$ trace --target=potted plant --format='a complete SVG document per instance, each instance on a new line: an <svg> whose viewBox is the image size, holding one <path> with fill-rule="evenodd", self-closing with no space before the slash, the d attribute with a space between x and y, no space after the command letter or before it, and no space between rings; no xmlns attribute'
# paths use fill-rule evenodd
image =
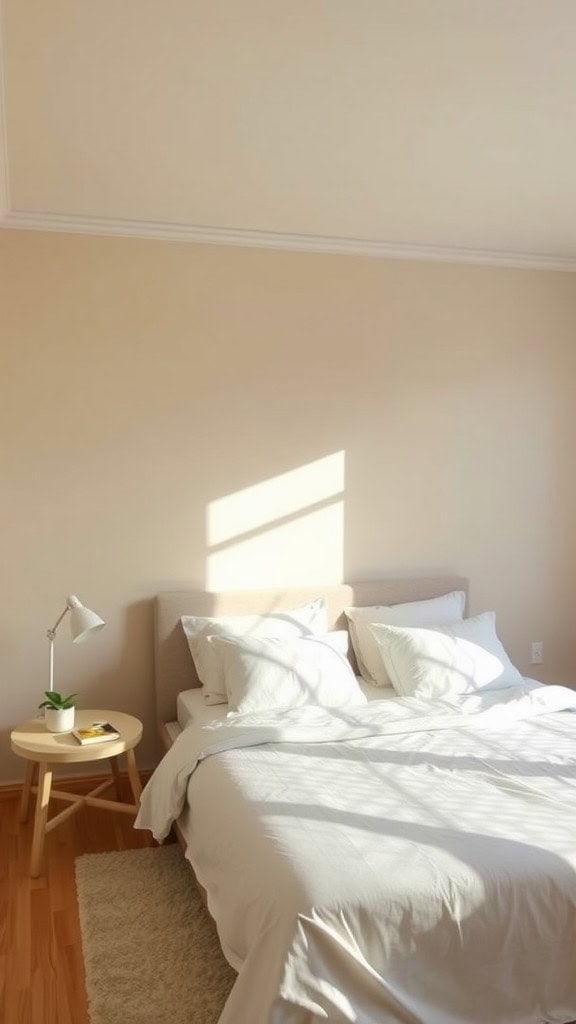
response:
<svg viewBox="0 0 576 1024"><path fill-rule="evenodd" d="M45 700L38 705L40 709L45 708L45 721L47 729L52 732L59 733L68 732L72 730L74 726L75 714L75 699L77 695L73 694L65 697L55 691L45 691Z"/></svg>

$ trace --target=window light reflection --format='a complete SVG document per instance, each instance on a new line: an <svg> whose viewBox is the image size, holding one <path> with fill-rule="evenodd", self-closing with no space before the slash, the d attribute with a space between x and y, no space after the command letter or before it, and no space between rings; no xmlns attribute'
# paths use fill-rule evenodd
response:
<svg viewBox="0 0 576 1024"><path fill-rule="evenodd" d="M285 586L341 582L343 578L343 549L345 453L341 451L212 501L207 507L207 590Z"/></svg>

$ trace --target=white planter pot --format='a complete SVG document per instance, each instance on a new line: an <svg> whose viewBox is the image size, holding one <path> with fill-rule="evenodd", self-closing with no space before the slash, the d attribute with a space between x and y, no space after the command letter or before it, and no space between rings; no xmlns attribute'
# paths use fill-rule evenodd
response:
<svg viewBox="0 0 576 1024"><path fill-rule="evenodd" d="M55 733L60 733L69 732L74 728L75 716L75 708L72 707L64 709L59 709L45 708L45 723L48 730Z"/></svg>

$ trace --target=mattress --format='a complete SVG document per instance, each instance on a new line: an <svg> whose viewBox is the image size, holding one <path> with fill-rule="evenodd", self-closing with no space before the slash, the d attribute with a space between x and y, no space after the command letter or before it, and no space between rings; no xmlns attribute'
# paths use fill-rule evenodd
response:
<svg viewBox="0 0 576 1024"><path fill-rule="evenodd" d="M177 722L182 730L192 722L202 725L225 719L229 709L227 704L209 705L205 704L203 688L197 688L183 691L177 695Z"/></svg>
<svg viewBox="0 0 576 1024"><path fill-rule="evenodd" d="M182 730L192 721L200 725L204 725L214 721L223 721L227 716L229 709L228 704L212 705L206 705L202 688L197 688L186 690L179 693L177 699L177 722ZM368 701L393 699L397 695L392 686L384 687L375 686L364 681L361 677L356 677L361 689Z"/></svg>

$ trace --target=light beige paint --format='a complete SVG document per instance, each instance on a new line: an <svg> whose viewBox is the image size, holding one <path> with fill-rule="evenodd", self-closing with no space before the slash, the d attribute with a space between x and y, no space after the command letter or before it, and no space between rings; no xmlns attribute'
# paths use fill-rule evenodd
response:
<svg viewBox="0 0 576 1024"><path fill-rule="evenodd" d="M310 573L311 564L326 577L377 578L385 574L459 572L471 578L471 611L495 608L502 637L521 670L528 670L528 642L543 639L547 655L542 678L576 682L573 599L576 507L573 392L576 292L572 275L84 237L0 231L0 428L2 475L0 547L3 601L0 630L2 700L0 780L16 779L23 768L9 752L8 727L33 712L48 677L46 630L56 619L70 590L107 620L107 627L86 645L72 646L65 622L56 639L56 688L80 691L83 706L119 708L144 718L147 737L139 752L144 766L154 757L151 596L160 589L204 585L214 555L246 541L271 540L228 565L231 586L275 586ZM306 513L341 504L340 544L326 538L326 520ZM300 530L298 543L288 545L280 527L295 522Z"/></svg>
<svg viewBox="0 0 576 1024"><path fill-rule="evenodd" d="M571 0L338 0L275 2L268 0L181 0L80 3L75 0L5 0L6 97L10 171L13 209L405 243L576 256L576 134L574 130L576 4Z"/></svg>
<svg viewBox="0 0 576 1024"><path fill-rule="evenodd" d="M10 210L8 170L7 136L6 129L4 55L2 25L2 7L0 2L0 225L4 221Z"/></svg>

